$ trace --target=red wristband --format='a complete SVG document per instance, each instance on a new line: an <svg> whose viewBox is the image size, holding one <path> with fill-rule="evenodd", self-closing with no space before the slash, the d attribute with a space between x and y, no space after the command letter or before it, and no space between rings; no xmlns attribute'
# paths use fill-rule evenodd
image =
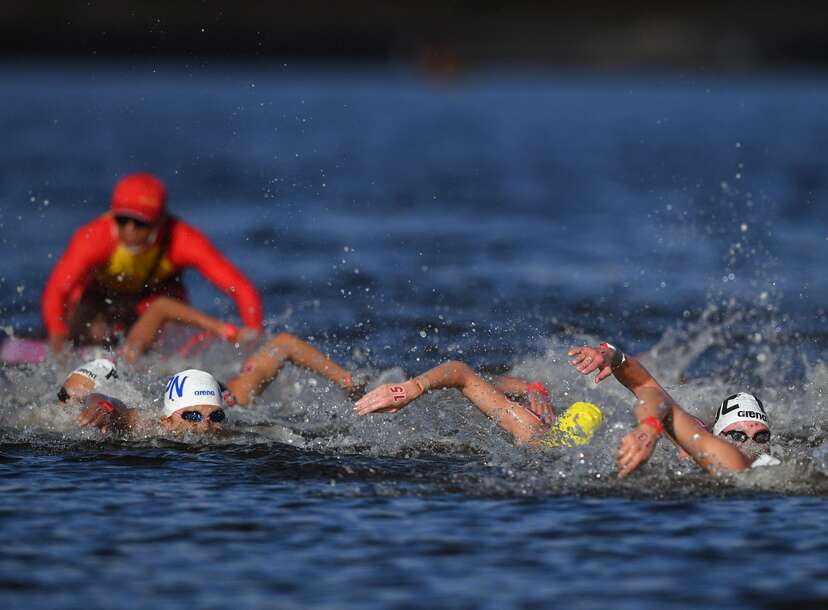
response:
<svg viewBox="0 0 828 610"><path fill-rule="evenodd" d="M97 401L97 406L98 406L105 410L106 412L111 413L114 411L114 407L110 402L106 400L101 399Z"/></svg>
<svg viewBox="0 0 828 610"><path fill-rule="evenodd" d="M221 333L223 338L230 342L236 342L238 337L239 331L238 327L233 324L229 323L225 323Z"/></svg>
<svg viewBox="0 0 828 610"><path fill-rule="evenodd" d="M648 416L639 423L642 425L647 425L651 427L660 435L664 433L664 429L663 425L660 420L653 416Z"/></svg>
<svg viewBox="0 0 828 610"><path fill-rule="evenodd" d="M526 389L527 393L530 392L535 392L540 394L546 398L549 398L550 393L547 387L543 384L537 381L532 382L527 384Z"/></svg>

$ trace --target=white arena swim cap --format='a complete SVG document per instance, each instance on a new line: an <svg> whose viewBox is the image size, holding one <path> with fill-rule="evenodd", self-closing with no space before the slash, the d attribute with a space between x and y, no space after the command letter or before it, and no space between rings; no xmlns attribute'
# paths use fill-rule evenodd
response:
<svg viewBox="0 0 828 610"><path fill-rule="evenodd" d="M168 416L179 409L201 405L223 407L222 393L218 382L210 373L195 369L190 369L178 373L169 379L164 394L164 415Z"/></svg>
<svg viewBox="0 0 828 610"><path fill-rule="evenodd" d="M99 358L86 363L82 365L70 373L70 376L76 374L86 377L94 382L96 387L105 380L113 378L117 378L117 372L114 363L107 359Z"/></svg>
<svg viewBox="0 0 828 610"><path fill-rule="evenodd" d="M713 426L713 433L716 435L720 434L724 429L734 423L745 421L763 423L769 427L769 421L761 401L753 395L748 393L738 393L725 399L717 411L716 417Z"/></svg>

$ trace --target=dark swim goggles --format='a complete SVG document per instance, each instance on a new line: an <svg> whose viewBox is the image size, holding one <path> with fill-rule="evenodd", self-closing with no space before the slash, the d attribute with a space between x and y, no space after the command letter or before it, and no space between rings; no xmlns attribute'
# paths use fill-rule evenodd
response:
<svg viewBox="0 0 828 610"><path fill-rule="evenodd" d="M720 435L726 436L737 442L745 442L751 438L747 433L737 430L732 430L727 432L724 432ZM755 443L765 444L769 442L771 437L771 434L769 430L762 430L757 432L756 432L752 439Z"/></svg>
<svg viewBox="0 0 828 610"><path fill-rule="evenodd" d="M128 216L122 216L118 215L113 218L119 227L123 227L130 223L134 224L136 228L143 229L150 227L152 223L141 220Z"/></svg>
<svg viewBox="0 0 828 610"><path fill-rule="evenodd" d="M185 411L180 414L181 418L189 422L198 423L202 421L204 417L200 411ZM226 418L226 414L222 409L218 409L211 412L208 417L209 421L216 423L222 423Z"/></svg>

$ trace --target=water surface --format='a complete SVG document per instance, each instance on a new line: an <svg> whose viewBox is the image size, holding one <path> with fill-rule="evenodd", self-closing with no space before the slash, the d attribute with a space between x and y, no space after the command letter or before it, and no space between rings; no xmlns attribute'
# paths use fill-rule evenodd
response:
<svg viewBox="0 0 828 610"><path fill-rule="evenodd" d="M608 422L588 447L538 453L517 447L456 393L437 391L397 416L355 420L342 393L303 372L289 367L252 410L233 414L228 434L214 440L157 435L113 441L75 427L73 411L61 411L51 402L56 383L75 362L0 370L0 599L5 607L434 608L630 607L815 608L826 604L826 320L826 149L828 86L822 74L773 74L735 79L684 74L625 76L494 72L471 75L452 85L435 85L402 70L329 71L318 67L273 65L15 65L0 68L5 111L0 119L7 146L0 148L0 324L18 335L38 334L40 288L75 227L105 210L113 182L126 171L153 170L169 184L171 210L203 229L262 289L270 332L293 331L375 382L402 378L452 357L488 371L510 371L548 383L559 405L583 398L602 404ZM647 466L626 482L614 478L614 449L632 422L630 395L612 380L597 388L565 365L565 349L574 343L610 338L645 361L687 409L708 420L723 397L743 388L759 393L768 408L782 465L719 481L702 474L663 443ZM228 378L244 355L222 345L189 358L155 353L109 388L147 410L155 409L167 374L196 365ZM231 320L233 305L198 277L186 277L193 302Z"/></svg>

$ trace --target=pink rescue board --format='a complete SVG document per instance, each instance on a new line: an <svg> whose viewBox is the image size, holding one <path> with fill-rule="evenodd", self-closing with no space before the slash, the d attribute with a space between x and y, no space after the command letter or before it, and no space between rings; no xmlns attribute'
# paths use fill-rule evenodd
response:
<svg viewBox="0 0 828 610"><path fill-rule="evenodd" d="M3 340L0 349L0 361L6 364L29 364L42 362L47 356L49 352L48 342L44 339L39 339L8 337Z"/></svg>
<svg viewBox="0 0 828 610"><path fill-rule="evenodd" d="M34 364L42 362L49 356L50 350L47 339L7 337L2 341L0 348L0 362L7 365ZM94 348L88 347L78 349L77 352L82 358L92 354Z"/></svg>

